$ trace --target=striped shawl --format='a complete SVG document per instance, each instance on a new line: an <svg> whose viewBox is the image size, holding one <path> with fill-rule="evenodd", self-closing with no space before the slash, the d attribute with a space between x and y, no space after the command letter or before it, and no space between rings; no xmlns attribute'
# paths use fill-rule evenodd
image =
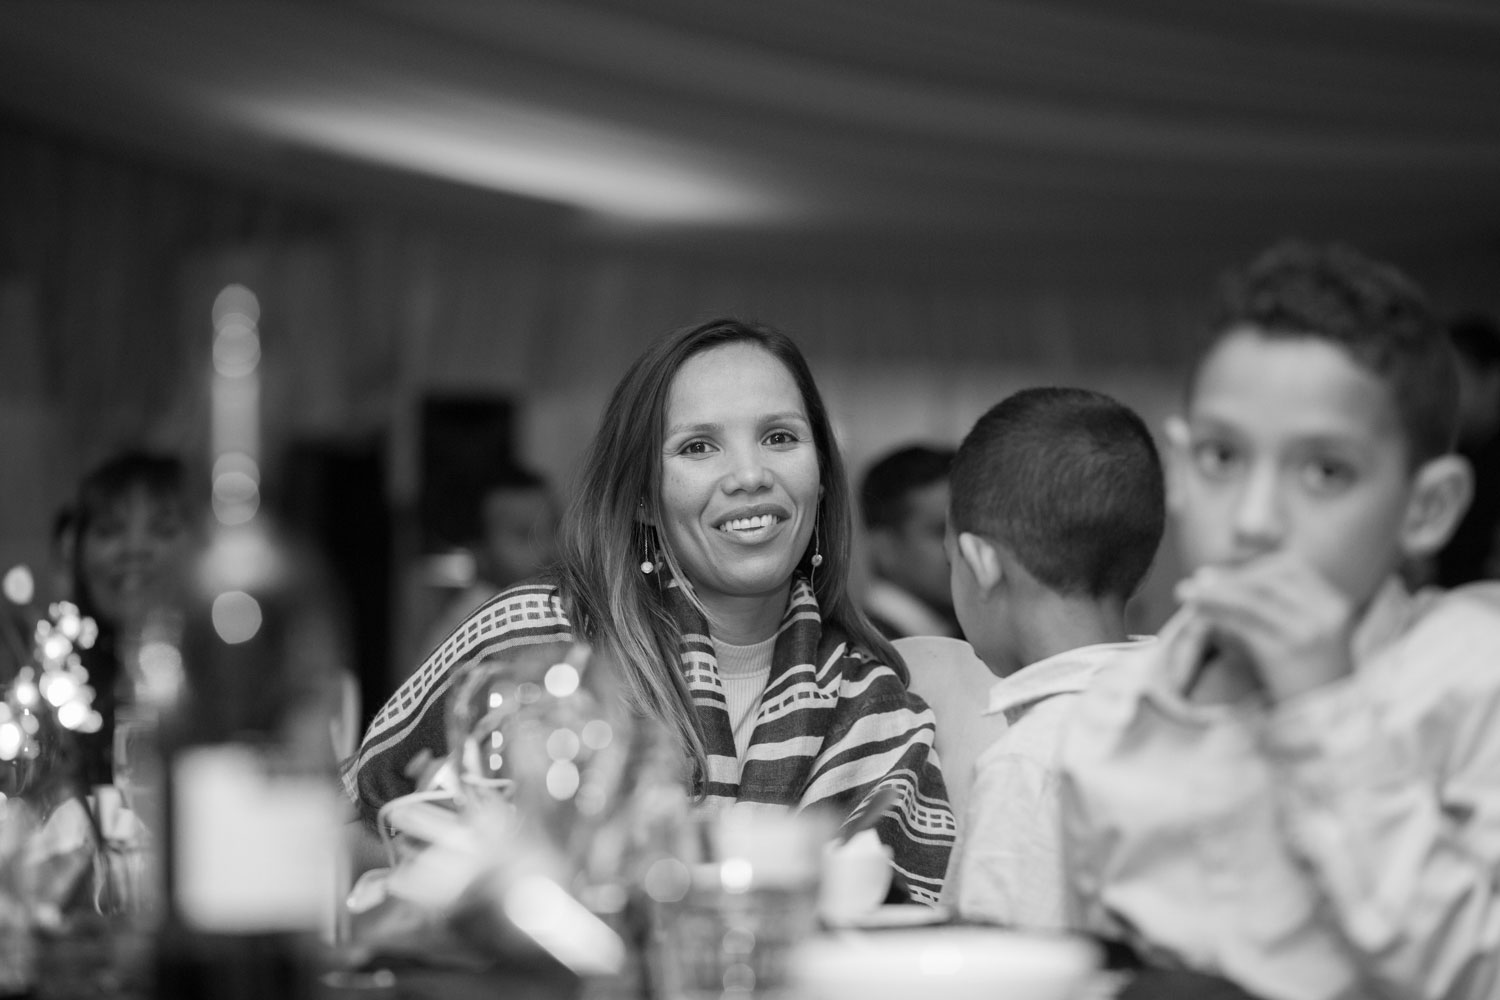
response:
<svg viewBox="0 0 1500 1000"><path fill-rule="evenodd" d="M802 808L823 804L847 815L880 785L896 786L900 800L875 827L880 839L893 848L895 864L916 900L936 903L956 829L933 744L934 715L893 669L849 642L840 629L823 623L810 584L798 578L776 639L771 670L744 761L736 756L723 686L704 618L674 586L669 601L682 632L681 665L696 707L708 757L705 796L708 807L742 801ZM572 641L572 628L555 585L523 584L510 588L486 603L448 637L390 699L371 724L348 774L352 791L369 814L391 798L413 790L413 779L403 772L413 757L424 748L436 756L447 754L444 707L457 667L475 658L517 653L527 646Z"/></svg>

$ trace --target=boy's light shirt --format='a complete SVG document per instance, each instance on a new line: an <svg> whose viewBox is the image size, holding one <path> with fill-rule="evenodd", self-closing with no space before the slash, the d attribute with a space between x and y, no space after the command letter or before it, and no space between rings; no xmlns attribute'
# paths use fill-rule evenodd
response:
<svg viewBox="0 0 1500 1000"><path fill-rule="evenodd" d="M1191 705L1178 694L1183 679L1165 676L1178 623L1169 621L1154 649L1127 657L1075 702L1060 761L1065 854L1070 882L1070 919L1084 928L1127 939L1152 960L1222 974L1265 1000L1325 1000L1388 996L1491 1000L1500 995L1500 585L1413 596L1392 580L1378 594L1354 636L1355 675L1272 708L1254 698L1232 705Z"/></svg>
<svg viewBox="0 0 1500 1000"><path fill-rule="evenodd" d="M1139 641L1093 645L1070 650L1029 665L992 685L985 715L1005 717L1006 730L976 758L974 781L942 899L965 917L1025 927L1056 928L1063 926L1063 876L1059 851L1055 760L1060 729L1073 701L1106 663Z"/></svg>

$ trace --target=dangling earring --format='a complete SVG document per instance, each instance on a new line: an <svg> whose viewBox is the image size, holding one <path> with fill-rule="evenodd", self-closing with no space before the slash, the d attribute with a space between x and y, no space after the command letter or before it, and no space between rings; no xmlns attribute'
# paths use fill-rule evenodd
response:
<svg viewBox="0 0 1500 1000"><path fill-rule="evenodd" d="M824 559L820 552L819 537L819 529L815 522L814 547L814 551L809 561L812 569L815 570L822 565Z"/></svg>
<svg viewBox="0 0 1500 1000"><path fill-rule="evenodd" d="M646 575L652 574L657 568L656 563L651 557L648 533L652 530L648 527L641 537L641 545L642 553L644 558L639 567L641 572Z"/></svg>

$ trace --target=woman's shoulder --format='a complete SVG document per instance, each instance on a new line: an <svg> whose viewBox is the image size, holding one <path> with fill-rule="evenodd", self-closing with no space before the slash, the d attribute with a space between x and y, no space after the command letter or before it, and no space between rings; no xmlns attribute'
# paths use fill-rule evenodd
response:
<svg viewBox="0 0 1500 1000"><path fill-rule="evenodd" d="M551 634L571 631L571 624L558 586L553 581L526 581L505 588L484 601L443 633L443 638L433 646L427 662L447 663L472 655L476 647L528 633Z"/></svg>
<svg viewBox="0 0 1500 1000"><path fill-rule="evenodd" d="M893 681L904 689L905 665L891 657L883 655L864 642L836 626L825 626L820 658L824 667L836 669L845 681L864 683L874 680Z"/></svg>
<svg viewBox="0 0 1500 1000"><path fill-rule="evenodd" d="M484 631L520 626L524 627L552 625L569 627L569 619L565 609L561 590L555 581L544 579L533 579L510 585L479 605L467 618L464 627L474 626Z"/></svg>

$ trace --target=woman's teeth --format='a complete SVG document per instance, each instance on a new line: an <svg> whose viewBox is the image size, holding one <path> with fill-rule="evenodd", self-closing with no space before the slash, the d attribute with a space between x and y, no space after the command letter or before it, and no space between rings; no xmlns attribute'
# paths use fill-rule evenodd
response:
<svg viewBox="0 0 1500 1000"><path fill-rule="evenodd" d="M727 531L748 531L773 525L777 519L774 515L765 514L752 517L731 519L720 526L720 530Z"/></svg>

